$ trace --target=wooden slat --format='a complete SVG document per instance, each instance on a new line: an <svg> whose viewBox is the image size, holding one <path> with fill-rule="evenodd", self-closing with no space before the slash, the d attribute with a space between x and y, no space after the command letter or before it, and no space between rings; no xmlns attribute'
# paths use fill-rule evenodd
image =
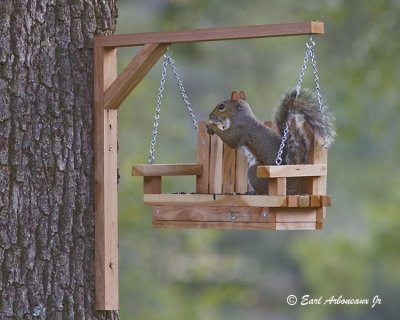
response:
<svg viewBox="0 0 400 320"><path fill-rule="evenodd" d="M276 230L314 230L316 229L316 225L315 222L289 222L287 223L276 223Z"/></svg>
<svg viewBox="0 0 400 320"><path fill-rule="evenodd" d="M197 221L220 222L258 222L263 223L268 222L272 222L271 217L268 213L268 208L256 207L203 207L181 206L153 206L153 220L187 221Z"/></svg>
<svg viewBox="0 0 400 320"><path fill-rule="evenodd" d="M281 196L286 195L286 178L272 178L274 179L269 179L268 189L268 193L269 197L272 196ZM276 208L270 208L270 213L273 218L274 216L274 223L276 223L276 220L277 212ZM287 205L288 204L286 200L286 207Z"/></svg>
<svg viewBox="0 0 400 320"><path fill-rule="evenodd" d="M132 176L173 176L194 175L198 175L202 174L202 164L196 164L182 163L180 164L155 164L149 165L143 164L133 165L132 170Z"/></svg>
<svg viewBox="0 0 400 320"><path fill-rule="evenodd" d="M257 176L260 177L270 178L287 177L298 177L321 176L327 176L327 164L305 164L303 165L292 165L270 166L257 166Z"/></svg>
<svg viewBox="0 0 400 320"><path fill-rule="evenodd" d="M295 208L291 209L275 209L277 210L276 217L276 221L277 223L284 222L316 222L316 209L306 208L308 209L298 208Z"/></svg>
<svg viewBox="0 0 400 320"><path fill-rule="evenodd" d="M308 196L304 196L300 195L299 197L298 195L298 206L303 208L305 207L309 207L310 205L310 197Z"/></svg>
<svg viewBox="0 0 400 320"><path fill-rule="evenodd" d="M311 21L312 22L289 23L262 25L256 25L232 27L185 30L158 32L152 32L132 34L114 35L109 35L105 36L101 35L94 37L94 47L116 47L135 46L156 43L163 43L167 44L172 43L192 42L225 40L244 39L284 36L289 36L315 34L324 34L324 26L323 22Z"/></svg>
<svg viewBox="0 0 400 320"><path fill-rule="evenodd" d="M287 199L288 207L298 207L298 197L296 196L287 196Z"/></svg>
<svg viewBox="0 0 400 320"><path fill-rule="evenodd" d="M321 206L326 207L332 206L331 205L331 197L329 196L323 196L319 197L321 198Z"/></svg>
<svg viewBox="0 0 400 320"><path fill-rule="evenodd" d="M274 196L277 195L286 195L286 178L271 178L269 179L268 190L268 195Z"/></svg>
<svg viewBox="0 0 400 320"><path fill-rule="evenodd" d="M256 207L283 207L287 206L287 200L286 196L271 196L239 195L229 195L193 194L161 194L157 195L151 194L144 194L144 203L148 205L158 206L165 205L171 206L175 205L190 206L219 206L228 207L232 206L243 207L247 206Z"/></svg>
<svg viewBox="0 0 400 320"><path fill-rule="evenodd" d="M190 221L158 221L153 221L153 227L158 228L179 228L208 229L226 229L249 230L316 230L315 222L294 222L264 223L226 222L212 222Z"/></svg>
<svg viewBox="0 0 400 320"><path fill-rule="evenodd" d="M210 147L210 161L209 184L210 182L209 189L209 193L222 193L222 169L223 147L223 143L221 139L215 134L211 136Z"/></svg>
<svg viewBox="0 0 400 320"><path fill-rule="evenodd" d="M236 162L235 183L235 192L240 193L246 193L248 190L248 182L247 175L248 165L246 156L238 149L236 151Z"/></svg>
<svg viewBox="0 0 400 320"><path fill-rule="evenodd" d="M236 159L236 150L229 147L228 145L224 144L223 148L222 171L222 193L233 193L235 190L235 181L236 165L235 167Z"/></svg>
<svg viewBox="0 0 400 320"><path fill-rule="evenodd" d="M119 302L118 293L118 229L117 186L117 110L104 110L104 92L111 84L117 76L117 62L115 49L95 48L94 53L94 164L95 186L95 270L96 310L117 310Z"/></svg>
<svg viewBox="0 0 400 320"><path fill-rule="evenodd" d="M210 166L209 162L210 152L210 136L206 130L205 121L199 121L199 127L197 141L197 163L202 165L202 170L201 175L196 176L196 193L209 193L209 174Z"/></svg>
<svg viewBox="0 0 400 320"><path fill-rule="evenodd" d="M313 207L317 207L322 206L322 196L316 196L312 195L311 197L310 195L310 206Z"/></svg>
<svg viewBox="0 0 400 320"><path fill-rule="evenodd" d="M324 212L325 208L321 207L323 208L318 208L316 211L316 229L321 229L323 228L323 224Z"/></svg>
<svg viewBox="0 0 400 320"><path fill-rule="evenodd" d="M309 155L309 162L316 164L327 164L327 149L322 145L314 137L312 145L312 148ZM310 194L315 195L326 195L327 187L327 176L321 176L319 177L309 178L307 184L307 189ZM323 207L317 211L317 216L316 229L322 229L323 223L323 219L325 216L326 209Z"/></svg>
<svg viewBox="0 0 400 320"><path fill-rule="evenodd" d="M153 44L146 44L137 54L122 72L115 80L105 93L105 101L104 108L111 109L117 109L129 94L140 82L153 66L165 52L168 44L151 43Z"/></svg>
<svg viewBox="0 0 400 320"><path fill-rule="evenodd" d="M153 222L153 227L158 228L183 228L188 229L186 228L201 229L226 229L231 230L229 229L238 230L275 230L275 223L257 223L235 222L213 222L191 221L163 221L157 220Z"/></svg>
<svg viewBox="0 0 400 320"><path fill-rule="evenodd" d="M329 206L329 196L313 196L314 199L311 203L311 196L307 195L303 196L267 195L240 195L218 194L160 194L154 195L154 187L151 192L144 194L144 202L146 205L161 206L173 205L178 206L210 206L253 207L289 208L318 208L324 206ZM147 177L150 178L159 178L157 177ZM315 200L318 197L319 201Z"/></svg>
<svg viewBox="0 0 400 320"><path fill-rule="evenodd" d="M144 176L144 194L161 194L162 190L162 185L161 176Z"/></svg>
<svg viewBox="0 0 400 320"><path fill-rule="evenodd" d="M313 165L318 165L323 164L321 165L327 166L327 149L323 146L315 139L313 139L314 141L312 145L312 148L309 155L309 162L315 164ZM326 174L318 177L312 178L309 181L308 186L308 190L309 194L318 195L326 195L326 185L327 179Z"/></svg>

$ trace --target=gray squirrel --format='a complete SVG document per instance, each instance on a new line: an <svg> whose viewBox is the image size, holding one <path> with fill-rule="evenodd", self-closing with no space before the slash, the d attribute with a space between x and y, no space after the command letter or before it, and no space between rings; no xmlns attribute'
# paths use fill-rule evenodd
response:
<svg viewBox="0 0 400 320"><path fill-rule="evenodd" d="M255 116L250 106L246 101L246 96L244 92L233 91L229 100L218 103L209 116L210 120L206 125L208 134L217 134L226 144L235 149L240 148L246 153L255 159L250 165L248 171L249 182L256 194L266 194L268 189L268 179L257 178L256 171L258 165L274 165L281 142L283 133L290 117L288 136L282 158L282 164L306 164L311 146L311 131L323 145L329 145L334 141L335 133L334 118L324 107L320 110L317 97L311 91L303 89L302 90L292 89L284 96L274 115L274 123L280 134L268 127ZM298 178L289 178L287 184L287 194L300 194L305 193L304 187Z"/></svg>

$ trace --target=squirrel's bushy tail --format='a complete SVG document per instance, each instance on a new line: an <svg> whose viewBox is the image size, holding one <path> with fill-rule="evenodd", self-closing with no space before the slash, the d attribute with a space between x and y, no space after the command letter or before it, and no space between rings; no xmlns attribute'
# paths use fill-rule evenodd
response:
<svg viewBox="0 0 400 320"><path fill-rule="evenodd" d="M319 141L326 146L329 146L334 140L336 133L334 122L335 120L333 115L327 111L327 106L323 105L322 110L320 110L317 96L312 91L302 88L298 94L296 89L290 89L282 100L281 104L275 114L275 122L282 136L289 115L301 114L311 130Z"/></svg>

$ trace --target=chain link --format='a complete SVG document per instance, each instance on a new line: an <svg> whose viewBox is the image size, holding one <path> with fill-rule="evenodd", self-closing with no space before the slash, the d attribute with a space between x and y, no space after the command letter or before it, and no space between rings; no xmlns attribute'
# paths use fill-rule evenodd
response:
<svg viewBox="0 0 400 320"><path fill-rule="evenodd" d="M188 111L194 125L195 131L198 131L198 123L195 118L195 116L188 98L184 87L178 72L175 65L175 61L171 57L172 53L168 54L170 55L164 54L164 61L162 66L162 70L159 90L157 99L156 112L154 119L150 152L148 159L148 164L153 164L154 160L155 146L157 142L157 137L161 106L163 96L163 92L165 88L164 85L166 81L167 66L170 65L177 83L180 93Z"/></svg>

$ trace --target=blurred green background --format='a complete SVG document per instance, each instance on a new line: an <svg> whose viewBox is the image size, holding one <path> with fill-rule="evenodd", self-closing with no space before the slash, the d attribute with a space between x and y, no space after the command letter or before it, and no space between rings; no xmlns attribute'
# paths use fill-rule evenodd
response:
<svg viewBox="0 0 400 320"><path fill-rule="evenodd" d="M235 319L399 319L400 281L400 216L399 212L400 180L398 165L400 157L400 134L398 129L400 56L400 1L344 1L336 0L274 1L148 0L136 1L118 0L119 13L117 33L125 33L317 20L325 21L325 36L315 36L317 64L323 96L337 118L338 137L329 154L328 192L333 198L333 206L327 210L324 230L298 232L200 230L173 230L151 229L151 209L142 205L142 179L130 176L132 163L147 163L161 69L161 60L122 105L119 114L119 168L121 176L119 187L120 269L120 319L176 320ZM194 110L199 120L205 119L216 103L229 97L231 90L244 90L259 119L270 119L274 109L287 89L295 86L304 55L307 36L267 39L212 42L174 45L171 49ZM196 158L196 135L171 73L167 80L161 114L155 163L194 162ZM326 299L334 297L371 299L378 294L382 304L374 307L329 305L288 306L285 299L291 294ZM194 179L170 178L163 183L166 191L194 191ZM119 69L124 68L138 48L119 49ZM304 86L314 87L310 66L306 74Z"/></svg>

